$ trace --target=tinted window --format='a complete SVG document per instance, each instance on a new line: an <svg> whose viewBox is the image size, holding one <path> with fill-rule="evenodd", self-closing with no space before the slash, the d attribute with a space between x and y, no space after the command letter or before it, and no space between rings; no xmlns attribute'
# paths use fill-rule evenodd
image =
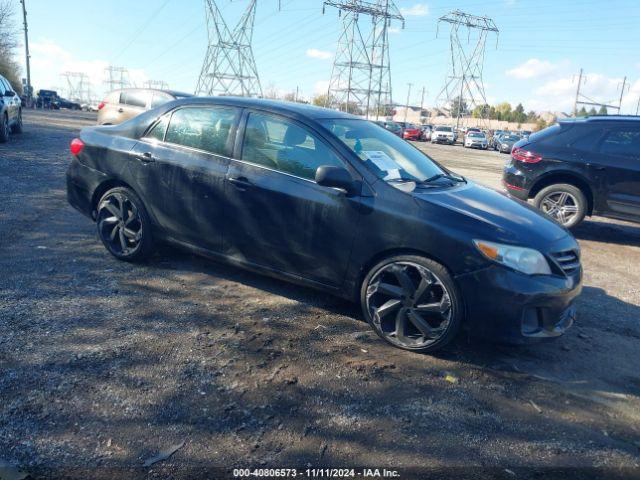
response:
<svg viewBox="0 0 640 480"><path fill-rule="evenodd" d="M142 108L146 107L148 96L148 92L143 91L132 90L134 91L126 91L122 92L121 97L120 103L123 103L129 106Z"/></svg>
<svg viewBox="0 0 640 480"><path fill-rule="evenodd" d="M566 124L564 125L556 125L535 134L530 137L530 141L534 141L544 145L548 145L563 148L569 148L587 151L595 149L603 133L603 126L596 124L584 124L576 125Z"/></svg>
<svg viewBox="0 0 640 480"><path fill-rule="evenodd" d="M154 92L152 97L151 104L151 108L154 108L168 102L173 100L174 98L170 95L164 92Z"/></svg>
<svg viewBox="0 0 640 480"><path fill-rule="evenodd" d="M314 181L317 168L324 165L344 167L344 165L334 152L326 144L305 128L286 120L262 114L252 113L249 117L246 128L242 156L243 160ZM370 124L372 128L378 129Z"/></svg>
<svg viewBox="0 0 640 480"><path fill-rule="evenodd" d="M228 156L231 130L236 121L237 109L231 108L185 108L177 110L173 113L164 141L202 150L212 153Z"/></svg>
<svg viewBox="0 0 640 480"><path fill-rule="evenodd" d="M640 157L640 128L628 127L626 128L622 128L609 132L604 139L600 147L601 153L636 157Z"/></svg>
<svg viewBox="0 0 640 480"><path fill-rule="evenodd" d="M0 77L0 93L2 93L4 95L7 90L11 90L10 89L8 85L8 82L5 81L3 77Z"/></svg>
<svg viewBox="0 0 640 480"><path fill-rule="evenodd" d="M154 139L159 141L163 141L169 118L169 115L164 115L156 124L145 136L145 138Z"/></svg>

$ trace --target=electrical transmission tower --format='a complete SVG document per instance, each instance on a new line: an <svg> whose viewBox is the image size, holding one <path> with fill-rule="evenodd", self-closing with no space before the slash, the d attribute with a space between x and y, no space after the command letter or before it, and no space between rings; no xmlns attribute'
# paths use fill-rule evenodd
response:
<svg viewBox="0 0 640 480"><path fill-rule="evenodd" d="M143 83L144 88L153 89L164 90L168 90L169 88L168 84L165 81L161 80L148 80Z"/></svg>
<svg viewBox="0 0 640 480"><path fill-rule="evenodd" d="M437 98L436 103L451 108L452 116L456 116L456 127L460 126L461 118L468 114L477 106L483 106L481 118L487 120L488 114L484 107L487 103L483 81L483 66L485 54L486 40L490 34L496 33L496 44L499 31L492 19L468 14L456 10L439 18L438 25L442 22L450 24L450 43L451 71L445 82L444 86Z"/></svg>
<svg viewBox="0 0 640 480"><path fill-rule="evenodd" d="M195 95L233 95L249 97L262 97L262 89L252 49L252 42L257 0L250 0L236 27L232 31L225 21L215 0L205 0L209 45L196 88Z"/></svg>
<svg viewBox="0 0 640 480"><path fill-rule="evenodd" d="M91 99L90 83L87 75L82 72L65 72L60 75L66 79L68 94L69 99L82 103L90 103Z"/></svg>
<svg viewBox="0 0 640 480"><path fill-rule="evenodd" d="M129 86L130 84L128 74L128 70L122 67L109 66L105 70L106 75L105 79L104 84L108 86L108 91L112 91L117 89L121 89Z"/></svg>
<svg viewBox="0 0 640 480"><path fill-rule="evenodd" d="M623 98L625 91L628 91L629 85L627 82L627 77L625 76L621 87L619 100L617 106L613 101L599 102L589 97L582 92L582 86L587 83L587 77L581 68L578 77L576 95L574 103L573 115L574 117L578 116L578 107L579 105L583 107L587 106L605 108L608 112L610 109L616 111L617 114L620 114ZM573 80L575 81L575 76Z"/></svg>
<svg viewBox="0 0 640 480"><path fill-rule="evenodd" d="M325 106L365 115L368 119L373 109L377 120L381 114L385 115L392 104L392 91L388 31L392 20L400 20L404 29L404 18L392 0L377 0L373 1L357 0L325 0L322 8L329 6L337 8L343 20L343 30L339 38L328 91ZM369 29L358 23L361 15L370 16L372 21Z"/></svg>

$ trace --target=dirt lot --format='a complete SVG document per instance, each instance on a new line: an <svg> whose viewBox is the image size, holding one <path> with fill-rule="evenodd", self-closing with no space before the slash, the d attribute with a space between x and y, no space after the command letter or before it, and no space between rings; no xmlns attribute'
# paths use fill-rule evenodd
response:
<svg viewBox="0 0 640 480"><path fill-rule="evenodd" d="M0 478L13 467L44 477L110 478L117 471L120 478L196 478L192 467L329 466L424 467L496 467L509 478L526 478L524 467L640 467L640 227L596 219L588 222L577 232L583 251L585 290L579 301L579 322L562 339L539 347L509 348L471 342L464 338L437 357L398 351L371 334L355 306L320 293L221 265L167 248L143 266L117 262L98 242L93 224L66 204L64 179L69 141L82 125L92 123L92 114L29 112L25 117L25 133L0 147ZM421 145L437 160L472 179L499 188L500 169L507 156L457 147ZM144 468L145 461L169 447L180 447L169 459Z"/></svg>

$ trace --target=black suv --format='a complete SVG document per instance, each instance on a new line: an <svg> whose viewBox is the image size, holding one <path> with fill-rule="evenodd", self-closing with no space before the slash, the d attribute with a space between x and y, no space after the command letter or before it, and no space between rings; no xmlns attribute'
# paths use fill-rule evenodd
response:
<svg viewBox="0 0 640 480"><path fill-rule="evenodd" d="M504 168L503 181L509 193L523 200L533 199L536 206L568 228L576 227L587 215L597 215L630 221L640 222L640 117L626 116L595 116L576 119L564 120L515 144L510 161Z"/></svg>

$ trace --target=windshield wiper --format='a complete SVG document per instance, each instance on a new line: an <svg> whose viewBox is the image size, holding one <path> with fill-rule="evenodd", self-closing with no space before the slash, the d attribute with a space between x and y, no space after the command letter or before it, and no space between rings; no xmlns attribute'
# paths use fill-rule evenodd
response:
<svg viewBox="0 0 640 480"><path fill-rule="evenodd" d="M430 183L439 179L443 178L457 182L462 182L466 183L466 179L462 176L458 175L453 175L444 173L440 173L433 176L419 183Z"/></svg>

